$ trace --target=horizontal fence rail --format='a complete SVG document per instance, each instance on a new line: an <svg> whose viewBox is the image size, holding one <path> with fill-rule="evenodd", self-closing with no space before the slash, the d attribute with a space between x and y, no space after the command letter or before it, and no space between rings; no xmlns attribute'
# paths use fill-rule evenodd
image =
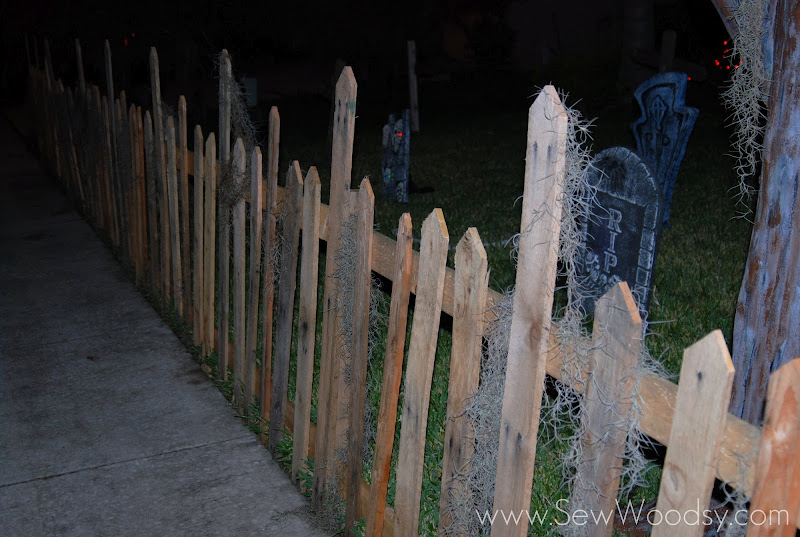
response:
<svg viewBox="0 0 800 537"><path fill-rule="evenodd" d="M231 64L225 50L221 56L219 133L194 128L190 150L185 97L178 100L177 119L163 114L157 51L150 50L151 111L114 94L111 48L105 44L106 95L84 80L80 43L75 42L79 78L73 89L56 78L46 40L43 61L36 60L29 68L30 112L40 153L82 212L130 268L136 282L192 328L192 343L243 412L262 425L262 441L275 453L286 431L292 435L291 477L297 481L313 460L312 502L321 509L334 494L345 498L346 526L352 527L363 517L367 535L417 535L427 419L441 312L453 317L453 358L450 367L439 532L450 522L443 498L459 491L452 469L469 465L472 446L463 406L478 387L483 334L503 296L488 287L486 256L476 228L456 240L449 238L444 215L437 208L423 221L420 252L413 251L410 215L400 217L397 239L373 231L374 194L366 178L357 190L350 190L357 85L348 66L337 82L333 127L330 202L320 202L320 178L314 166L304 176L297 160L289 165L283 187L278 187L280 120L277 108L270 109L267 148L246 148L242 139L231 140ZM715 478L752 497L751 509L788 509L790 520L777 528L749 523L748 535L791 535L800 520L800 460L800 361L795 360L773 373L764 426L759 429L726 412L733 370L722 336L717 330L685 350L679 383L646 373L638 384L641 431L667 447L657 510L690 509L699 497L707 508ZM563 378L564 365L576 351L559 338L550 318L554 285L566 118L555 90L548 85L530 108L519 266L510 347L502 414L495 509L528 508L544 377ZM591 479L580 493L587 509L602 509L617 495L619 456L627 431L616 431L603 412L603 393L630 394L634 387L622 380L638 356L642 323L626 284L616 285L598 304L595 322L603 325L611 340L579 376L594 379L585 392L588 416L586 451L603 465L578 466ZM374 272L392 282L371 485L361 478L371 276ZM394 510L386 502L397 421L400 425ZM654 527L653 535L701 535L703 526ZM491 535L522 535L528 528L498 524ZM288 399L291 358L296 358L294 402ZM457 243L454 269L445 265L449 243ZM314 359L320 354L318 395L314 395ZM591 437L615 438L605 449L593 445ZM320 240L326 243L325 271L321 273ZM415 297L413 322L408 323L410 295ZM591 535L610 535L610 528L597 528ZM316 396L316 425L310 418Z"/></svg>

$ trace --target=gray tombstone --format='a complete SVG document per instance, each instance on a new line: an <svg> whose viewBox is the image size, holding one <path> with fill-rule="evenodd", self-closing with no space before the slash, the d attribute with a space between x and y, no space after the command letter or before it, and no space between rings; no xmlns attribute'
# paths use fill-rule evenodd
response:
<svg viewBox="0 0 800 537"><path fill-rule="evenodd" d="M394 114L390 114L388 122L383 128L382 138L383 152L382 160L383 190L384 196L402 203L408 203L409 183L410 131L409 125L410 111L405 109L400 119L395 119Z"/></svg>
<svg viewBox="0 0 800 537"><path fill-rule="evenodd" d="M584 299L583 304L587 312L593 313L595 302L614 285L620 281L627 281L642 314L648 311L658 239L662 223L663 199L658 182L647 165L632 151L623 147L612 147L598 154L587 172L587 180L597 189L596 198L590 209L590 216L584 221L582 232L584 239L579 267L579 282Z"/></svg>
<svg viewBox="0 0 800 537"><path fill-rule="evenodd" d="M678 172L692 131L699 112L696 108L685 106L685 100L687 77L686 73L666 72L657 74L640 85L635 91L635 95L643 114L632 126L638 152L656 174L664 197L664 208L663 223L668 223L671 200Z"/></svg>

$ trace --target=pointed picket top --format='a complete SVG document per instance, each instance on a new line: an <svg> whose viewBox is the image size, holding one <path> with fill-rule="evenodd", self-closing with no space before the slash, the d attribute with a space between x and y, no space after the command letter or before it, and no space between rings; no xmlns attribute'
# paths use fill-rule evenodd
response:
<svg viewBox="0 0 800 537"><path fill-rule="evenodd" d="M357 84L351 67L345 66L337 82L335 92L335 107L332 140L331 185L331 207L338 207L342 200L343 192L349 189L352 169L352 158L356 111Z"/></svg>
<svg viewBox="0 0 800 537"><path fill-rule="evenodd" d="M232 68L229 54L227 49L223 49L220 54L219 79L219 145L218 154L220 165L223 166L228 162L230 156L231 116L231 97L230 88L226 86L228 81L232 80Z"/></svg>
<svg viewBox="0 0 800 537"><path fill-rule="evenodd" d="M78 73L78 81L80 90L81 98L84 99L86 94L86 86L84 72L82 55L82 51L79 39L75 38L74 42L75 44L76 58Z"/></svg>
<svg viewBox="0 0 800 537"><path fill-rule="evenodd" d="M510 335L505 390L503 399L494 511L519 512L529 508L542 394L544 386L545 368L557 264L561 211L565 171L567 116L555 89L546 85L529 109L524 189L515 293ZM527 526L501 525L492 527L492 537L526 534Z"/></svg>

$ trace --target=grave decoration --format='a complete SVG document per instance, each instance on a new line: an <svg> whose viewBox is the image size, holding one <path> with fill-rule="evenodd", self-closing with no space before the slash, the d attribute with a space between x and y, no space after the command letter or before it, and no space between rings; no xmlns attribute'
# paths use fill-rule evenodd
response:
<svg viewBox="0 0 800 537"><path fill-rule="evenodd" d="M640 85L634 93L643 115L631 125L636 143L637 152L653 171L658 179L664 198L663 224L666 224L669 218L670 204L677 175L692 131L699 112L696 108L685 106L687 75L683 73L667 72L657 74Z"/></svg>
<svg viewBox="0 0 800 537"><path fill-rule="evenodd" d="M383 195L388 198L403 203L408 203L409 185L410 122L410 113L407 108L402 114L402 118L396 119L394 114L389 115L388 123L383 128L382 138L383 152L382 161L383 183Z"/></svg>
<svg viewBox="0 0 800 537"><path fill-rule="evenodd" d="M591 205L588 218L584 220L582 228L583 250L579 267L581 292L584 298L584 307L588 313L593 313L595 302L620 280L627 282L642 314L648 310L658 238L662 222L663 198L658 182L645 162L635 152L623 147L612 147L599 153L587 170L587 182L596 189L596 197Z"/></svg>

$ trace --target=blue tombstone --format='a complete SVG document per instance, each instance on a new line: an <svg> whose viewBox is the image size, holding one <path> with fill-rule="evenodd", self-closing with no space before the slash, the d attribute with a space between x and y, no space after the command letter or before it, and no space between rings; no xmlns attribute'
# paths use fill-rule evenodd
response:
<svg viewBox="0 0 800 537"><path fill-rule="evenodd" d="M409 180L410 132L410 113L407 108L403 113L401 118L396 120L394 114L389 115L388 123L383 127L382 143L383 147L382 165L383 183L383 195L388 198L403 203L408 203Z"/></svg>
<svg viewBox="0 0 800 537"><path fill-rule="evenodd" d="M695 108L684 106L687 81L687 75L683 73L667 72L655 75L640 85L634 93L643 115L631 125L636 142L637 152L653 171L658 179L664 198L663 224L666 224L669 218L671 200L676 179L685 151L699 111Z"/></svg>

